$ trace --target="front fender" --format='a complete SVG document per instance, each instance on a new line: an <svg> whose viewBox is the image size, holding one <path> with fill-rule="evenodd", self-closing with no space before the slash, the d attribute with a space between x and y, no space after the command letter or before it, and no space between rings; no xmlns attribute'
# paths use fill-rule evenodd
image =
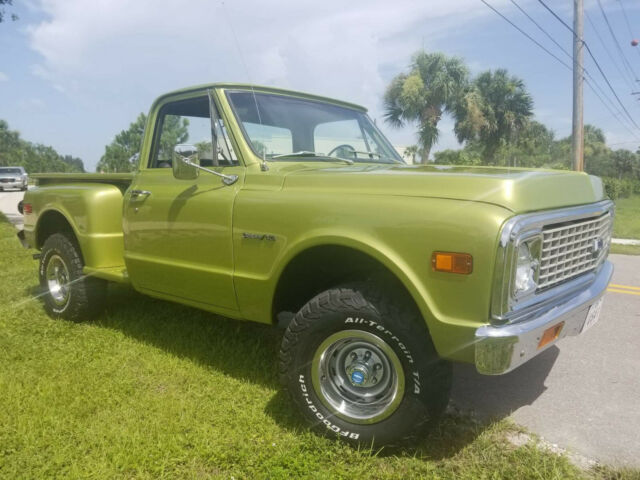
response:
<svg viewBox="0 0 640 480"><path fill-rule="evenodd" d="M333 200L330 196L295 195L287 192L274 194L283 200L276 206L257 192L247 192L237 201L234 219L235 287L244 318L267 323L271 322L271 304L282 272L296 256L308 249L325 245L336 245L352 248L369 256L383 265L398 278L413 298L427 324L437 350L442 357L472 362L475 329L488 322L491 283L497 238L500 226L511 213L503 208L483 203L409 197L358 196ZM432 271L430 259L432 253L439 250L470 253L474 259L474 269L472 275L459 275ZM271 235L272 241L260 241L242 237L246 232Z"/></svg>

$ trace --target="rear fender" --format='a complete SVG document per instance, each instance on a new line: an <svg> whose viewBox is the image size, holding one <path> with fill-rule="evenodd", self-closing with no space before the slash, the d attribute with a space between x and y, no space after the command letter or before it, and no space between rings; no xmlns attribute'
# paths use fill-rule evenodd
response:
<svg viewBox="0 0 640 480"><path fill-rule="evenodd" d="M71 229L82 251L85 265L95 268L105 268L123 265L122 191L114 185L73 183L47 186L30 190L25 197L25 203L31 203L33 213L25 216L25 238L29 244L39 249L50 234Z"/></svg>

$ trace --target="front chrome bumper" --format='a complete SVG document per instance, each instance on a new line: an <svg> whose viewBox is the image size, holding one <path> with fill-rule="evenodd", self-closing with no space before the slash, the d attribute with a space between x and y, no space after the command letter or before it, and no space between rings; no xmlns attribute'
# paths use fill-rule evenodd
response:
<svg viewBox="0 0 640 480"><path fill-rule="evenodd" d="M547 305L544 311L530 319L503 325L485 325L476 330L475 355L475 365L479 373L489 375L504 374L518 367L557 342L561 337L578 335L581 331L590 307L598 301L604 294L613 273L613 265L607 260L601 267L594 279L588 287L567 298L563 298L553 305ZM545 330L561 322L565 323L557 339L538 349L539 343Z"/></svg>

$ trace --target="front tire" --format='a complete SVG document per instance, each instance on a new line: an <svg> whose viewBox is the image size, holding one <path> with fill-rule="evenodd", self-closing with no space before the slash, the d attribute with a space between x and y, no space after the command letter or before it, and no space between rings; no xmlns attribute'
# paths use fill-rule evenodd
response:
<svg viewBox="0 0 640 480"><path fill-rule="evenodd" d="M281 379L304 418L319 432L361 443L381 445L398 444L422 434L446 409L451 387L452 372L450 363L440 359L435 351L425 324L416 309L408 307L406 298L385 294L382 290L357 285L352 287L331 289L320 294L307 303L296 315L286 330L280 354L280 367Z"/></svg>
<svg viewBox="0 0 640 480"><path fill-rule="evenodd" d="M82 270L84 265L80 249L76 242L64 234L56 233L47 238L42 248L39 270L40 285L44 295L45 310L54 318L62 318L73 321L78 321L95 317L103 311L106 298L106 281L90 277L84 274Z"/></svg>

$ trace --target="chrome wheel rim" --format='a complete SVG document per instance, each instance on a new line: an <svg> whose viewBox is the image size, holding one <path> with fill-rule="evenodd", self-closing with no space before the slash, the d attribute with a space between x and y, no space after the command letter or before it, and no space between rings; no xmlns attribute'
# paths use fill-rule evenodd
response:
<svg viewBox="0 0 640 480"><path fill-rule="evenodd" d="M365 424L378 422L389 416L396 410L403 398L405 379L401 363L398 357L391 347L379 337L371 333L359 330L344 330L331 335L317 348L312 361L312 381L315 392L323 403L335 416L353 423Z"/></svg>
<svg viewBox="0 0 640 480"><path fill-rule="evenodd" d="M59 255L55 254L50 257L50 258L47 264L45 275L49 293L54 303L58 306L64 306L68 301L70 293L70 279L69 272L65 263Z"/></svg>

